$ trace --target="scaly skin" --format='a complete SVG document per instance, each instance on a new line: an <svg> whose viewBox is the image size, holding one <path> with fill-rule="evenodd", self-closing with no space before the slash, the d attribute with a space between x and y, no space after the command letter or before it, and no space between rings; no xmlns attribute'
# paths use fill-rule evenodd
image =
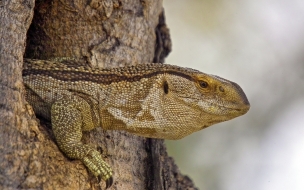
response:
<svg viewBox="0 0 304 190"><path fill-rule="evenodd" d="M113 182L111 168L102 158L98 151L81 142L82 131L88 131L100 126L106 130L124 130L143 137L169 139L179 139L214 124L232 119L244 114L249 110L250 106L245 94L237 84L213 75L206 74L192 69L164 64L145 64L128 67L100 70L78 65L72 62L61 63L39 60L32 60L26 59L23 73L23 77L26 89L26 99L33 107L36 114L52 122L52 128L57 142L60 148L68 157L81 160L94 175L106 181L107 187L111 186Z"/></svg>

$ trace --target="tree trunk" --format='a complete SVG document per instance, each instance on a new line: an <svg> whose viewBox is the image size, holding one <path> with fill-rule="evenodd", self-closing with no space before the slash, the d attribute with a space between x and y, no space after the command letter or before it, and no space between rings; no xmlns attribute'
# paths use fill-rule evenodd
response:
<svg viewBox="0 0 304 190"><path fill-rule="evenodd" d="M134 0L80 0L76 1L60 0L45 0L36 2L34 17L27 35L27 42L25 56L29 58L59 60L71 59L100 68L133 65L152 62L162 62L170 51L171 45L168 29L166 28L161 0L138 1ZM99 184L96 178L89 172L79 160L70 160L62 154L56 145L49 122L41 120L39 126L30 106L25 101L21 75L26 31L29 26L33 13L34 1L11 0L13 1L0 1L1 24L0 91L0 148L1 152L0 163L0 189L104 189L105 183ZM163 140L143 138L123 131L105 131L100 127L84 134L83 141L91 145L104 154L106 160L114 170L114 184L110 189L196 189L188 177L181 175L172 158L167 155Z"/></svg>

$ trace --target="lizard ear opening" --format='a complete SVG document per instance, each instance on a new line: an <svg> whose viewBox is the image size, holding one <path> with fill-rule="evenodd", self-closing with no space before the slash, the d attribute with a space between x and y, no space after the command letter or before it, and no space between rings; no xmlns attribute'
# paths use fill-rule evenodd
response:
<svg viewBox="0 0 304 190"><path fill-rule="evenodd" d="M163 85L163 89L165 94L168 94L169 89L168 82L166 81L164 81Z"/></svg>

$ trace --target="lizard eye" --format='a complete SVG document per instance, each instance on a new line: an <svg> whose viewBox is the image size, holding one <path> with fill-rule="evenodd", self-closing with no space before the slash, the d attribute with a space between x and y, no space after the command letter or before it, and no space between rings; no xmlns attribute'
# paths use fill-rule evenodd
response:
<svg viewBox="0 0 304 190"><path fill-rule="evenodd" d="M199 84L201 88L207 88L209 86L207 82L205 81L198 81Z"/></svg>

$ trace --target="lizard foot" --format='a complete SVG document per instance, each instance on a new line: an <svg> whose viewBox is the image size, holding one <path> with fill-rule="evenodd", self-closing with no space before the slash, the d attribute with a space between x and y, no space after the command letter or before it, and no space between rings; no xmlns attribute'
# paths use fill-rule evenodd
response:
<svg viewBox="0 0 304 190"><path fill-rule="evenodd" d="M100 183L101 179L105 181L106 183L106 188L108 188L112 186L113 182L113 178L112 176L113 172L109 165L102 159L102 157L99 152L95 150L91 150L83 159L83 162L92 173L98 178L98 179Z"/></svg>

